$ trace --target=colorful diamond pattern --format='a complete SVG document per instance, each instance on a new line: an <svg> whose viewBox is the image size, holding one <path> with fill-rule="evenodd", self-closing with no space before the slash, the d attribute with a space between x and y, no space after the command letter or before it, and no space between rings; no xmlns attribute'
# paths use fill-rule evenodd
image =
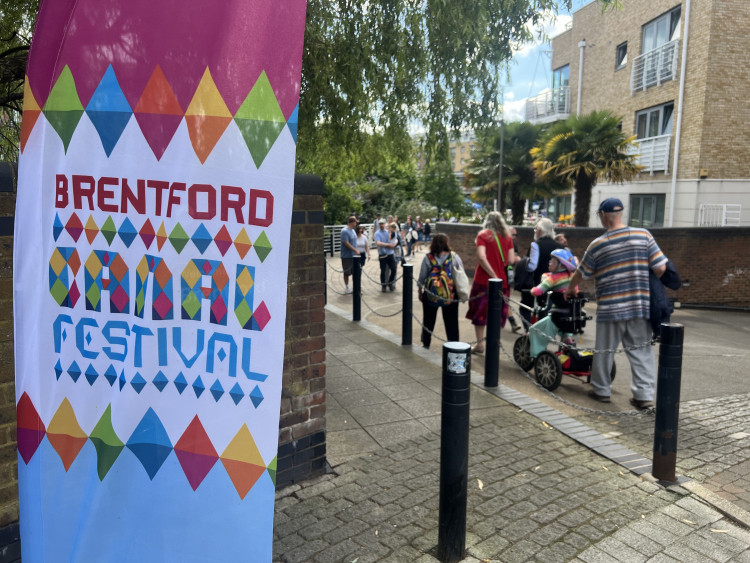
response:
<svg viewBox="0 0 750 563"><path fill-rule="evenodd" d="M103 414L92 431L89 437L96 450L97 456L97 471L100 481L103 480L119 456L125 445L116 434L112 425L111 416L111 405L108 405Z"/></svg>
<svg viewBox="0 0 750 563"><path fill-rule="evenodd" d="M253 243L243 226L234 239L224 224L213 238L205 224L200 223L191 237L180 223L176 223L169 234L163 221L156 232L150 219L146 219L138 231L129 218L125 218L118 228L110 215L99 228L91 215L84 225L76 212L70 215L64 226L58 214L54 217L53 236L56 241L65 231L76 243L84 232L89 243L92 245L100 232L110 246L118 235L126 246L130 247L136 238L140 238L144 246L148 251L155 240L160 251L168 240L179 254L183 251L188 242L192 241L201 254L205 253L213 241L223 257L233 245L239 256L244 259L251 248L255 248L258 257L262 263L271 251L272 246L265 231L261 231Z"/></svg>
<svg viewBox="0 0 750 563"><path fill-rule="evenodd" d="M128 268L121 256L117 252L95 250L89 256L85 264L85 281L86 309L101 312L101 292L105 290L109 291L110 297L110 312L127 314L129 310L129 281ZM105 267L109 271L105 277Z"/></svg>
<svg viewBox="0 0 750 563"><path fill-rule="evenodd" d="M137 457L152 480L171 452L173 447L163 425L153 409L149 408L128 440L126 445Z"/></svg>
<svg viewBox="0 0 750 563"><path fill-rule="evenodd" d="M97 131L106 154L109 158L132 115L132 110L120 87L111 64L107 69L89 102L86 108L86 113Z"/></svg>
<svg viewBox="0 0 750 563"><path fill-rule="evenodd" d="M112 424L112 404L108 405L88 436L81 427L69 400L64 398L46 428L28 394L24 392L17 405L18 451L25 464L30 463L45 435L59 457L66 472L72 466L86 442L90 439L96 451L97 475L103 481L125 448L129 449L140 462L150 479L154 478L173 450L192 489L196 490L219 459L232 482L240 498L244 498L264 472L268 471L271 479L275 479L276 458L267 467L246 424L240 427L223 452L219 455L198 416L194 417L174 445L157 413L150 406L126 442L117 435ZM263 400L257 386L250 396L256 406ZM222 389L216 383L211 388ZM235 388L229 393L236 393Z"/></svg>
<svg viewBox="0 0 750 563"><path fill-rule="evenodd" d="M66 152L74 132L84 111L76 90L74 78L68 66L66 64L53 87L43 109L45 117L60 137Z"/></svg>
<svg viewBox="0 0 750 563"><path fill-rule="evenodd" d="M135 314L140 318L144 317L146 291L149 274L151 274L152 318L156 320L169 320L173 318L173 277L164 260L157 256L144 255L136 269L136 285Z"/></svg>
<svg viewBox="0 0 750 563"><path fill-rule="evenodd" d="M206 69L187 108L184 113L172 88L160 67L156 66L134 108L130 106L112 67L108 67L85 108L78 97L75 81L69 67L65 65L42 109L32 93L27 77L24 87L23 118L21 132L21 152L23 150L42 112L60 137L66 151L84 111L96 129L106 156L110 156L133 115L141 131L157 160L161 159L184 116L192 146L198 159L204 163L234 118L257 168L261 165L285 126L296 144L299 105L285 118L266 73L262 72L238 110L234 117L217 88L209 69Z"/></svg>
<svg viewBox="0 0 750 563"><path fill-rule="evenodd" d="M80 426L77 420L71 404L66 397L62 402L49 424L47 430L47 437L50 443L57 453L61 460L66 472L67 472L88 438Z"/></svg>
<svg viewBox="0 0 750 563"><path fill-rule="evenodd" d="M75 277L79 271L81 263L77 250L73 247L56 247L52 254L49 264L49 285L51 294L59 306L73 308L75 305L80 295Z"/></svg>
<svg viewBox="0 0 750 563"><path fill-rule="evenodd" d="M227 307L229 288L229 278L221 261L205 260L200 259L189 262L181 275L182 319L201 320L201 304L203 299L209 300L210 304L211 320L212 324L227 325ZM211 277L210 287L203 287L203 275Z"/></svg>
<svg viewBox="0 0 750 563"><path fill-rule="evenodd" d="M251 329L252 310L254 291L253 292L254 282L254 267L243 265L237 265L237 274L235 288L235 300L234 298L235 307L234 312L242 328Z"/></svg>

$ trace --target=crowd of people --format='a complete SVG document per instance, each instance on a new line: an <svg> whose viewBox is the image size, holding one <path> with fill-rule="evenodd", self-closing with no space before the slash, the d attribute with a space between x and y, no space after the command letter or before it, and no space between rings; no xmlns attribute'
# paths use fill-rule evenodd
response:
<svg viewBox="0 0 750 563"><path fill-rule="evenodd" d="M423 246L432 242L432 232L430 219L421 220L417 215L413 220L411 215L407 215L406 221L401 225L397 216L389 215L385 219L378 213L369 234L365 226L361 224L355 215L349 216L346 224L340 234L343 275L346 294L352 294L350 283L354 261L358 259L362 268L370 260L371 242L375 244L380 267L380 279L382 292L394 291L398 265L403 264L415 254L423 251Z"/></svg>
<svg viewBox="0 0 750 563"><path fill-rule="evenodd" d="M656 368L652 347L637 345L650 342L652 335L651 316L668 317L669 309L654 314L652 295L663 293L662 284L675 289L680 282L676 270L663 254L648 230L626 226L622 219L623 205L619 199L611 198L601 202L597 214L606 232L589 245L579 262L570 250L565 234L554 232L554 225L550 219L540 218L534 226L534 239L522 258L515 242L516 228L508 226L500 212L489 212L475 240L476 267L468 298L466 317L474 327L476 344L471 353L485 353L484 337L487 320L489 279L503 280L504 301L500 321L501 328L508 322L515 333L522 330L508 304L512 288L521 292L520 314L524 329L529 332L532 356L545 348L557 329L552 318L548 319L542 314L532 327L531 308L549 293L555 306L564 307L566 301L577 295L579 283L585 279L594 279L597 299L596 349L604 352L594 354L589 396L600 402L610 402L612 351L618 344L624 345L631 367L631 403L638 408L652 408L654 403ZM417 281L423 316L422 345L429 349L438 312L441 308L448 341L459 341L459 301L458 274L463 274L463 260L451 248L448 236L442 232L432 236L429 221L410 217L401 225L396 217L378 215L373 226L373 237L378 254L382 292L394 291L397 265L429 245L421 263ZM370 246L365 229L351 216L341 234L342 262L346 292L351 293L348 283L353 260L358 257L363 265L370 256Z"/></svg>

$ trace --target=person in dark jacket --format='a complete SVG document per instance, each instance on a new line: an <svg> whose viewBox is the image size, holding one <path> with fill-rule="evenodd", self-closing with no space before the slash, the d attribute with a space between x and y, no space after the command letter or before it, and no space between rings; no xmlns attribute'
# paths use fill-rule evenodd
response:
<svg viewBox="0 0 750 563"><path fill-rule="evenodd" d="M535 224L534 239L530 246L529 253L529 261L527 265L527 271L533 273L533 280L532 287L539 285L543 274L547 273L547 267L552 251L563 247L555 240L554 225L550 219L546 218L542 218ZM534 306L534 297L528 292L522 292L522 298L521 303L527 307L521 307L521 313L526 329L531 325L531 312L530 308ZM544 297L536 299L538 303L542 304Z"/></svg>
<svg viewBox="0 0 750 563"><path fill-rule="evenodd" d="M650 303L650 320L652 328L654 340L658 340L661 335L661 323L669 323L671 315L675 310L665 291L665 286L673 290L678 290L682 284L681 279L674 265L671 261L667 261L666 270L660 279L650 270L649 279Z"/></svg>

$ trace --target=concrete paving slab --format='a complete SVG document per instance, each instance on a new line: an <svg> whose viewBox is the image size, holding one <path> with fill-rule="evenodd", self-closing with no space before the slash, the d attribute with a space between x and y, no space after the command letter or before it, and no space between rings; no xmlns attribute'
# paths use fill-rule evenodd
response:
<svg viewBox="0 0 750 563"><path fill-rule="evenodd" d="M649 560L722 560L730 552L734 561L750 560L750 534L681 487L667 489L645 481L566 437L541 420L550 420L563 426L570 422L503 385L494 394L479 388L472 389L471 427L468 532L470 551L466 562L484 558L495 561L607 560L613 551L621 562L643 557ZM328 430L328 455L336 473L327 476L326 488L304 494L304 484L278 493L273 559L280 561L415 561L435 561L440 415L420 416L431 404L398 395L416 381L436 397L440 391L439 353L420 350L405 358L398 337L378 333L384 340L376 349L388 355L387 346L394 346L393 359L385 360L393 375L402 370L403 382L380 380L378 370L359 377L373 387L358 398L356 390L328 390L335 418L352 408L398 409L408 418L364 425L360 429ZM738 475L729 473L750 459L735 444L745 438L734 436L743 429L734 420L744 407L741 395L733 403L722 398L688 405L690 423L687 437L692 455L705 457L698 470L726 463L723 487L736 487ZM578 428L592 443L635 462L642 451L648 454L653 444L653 420L642 416L611 419L575 414L589 429ZM333 318L327 340L345 338L368 344L375 342L356 335L366 331L349 321ZM504 395L543 416L540 420L501 399ZM554 403L551 409L571 417L566 405ZM329 352L330 367L348 364ZM306 541L299 530L313 525ZM592 429L619 434L614 436L586 432ZM335 386L343 383L344 371L337 373ZM571 386L570 397L586 386ZM716 422L721 419L726 428L717 430ZM341 523L330 529L331 517Z"/></svg>

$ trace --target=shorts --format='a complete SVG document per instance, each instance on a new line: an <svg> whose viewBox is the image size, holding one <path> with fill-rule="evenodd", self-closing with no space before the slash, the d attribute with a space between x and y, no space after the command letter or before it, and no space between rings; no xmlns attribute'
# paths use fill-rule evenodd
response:
<svg viewBox="0 0 750 563"><path fill-rule="evenodd" d="M341 258L343 273L346 277L352 275L354 258L345 258Z"/></svg>

